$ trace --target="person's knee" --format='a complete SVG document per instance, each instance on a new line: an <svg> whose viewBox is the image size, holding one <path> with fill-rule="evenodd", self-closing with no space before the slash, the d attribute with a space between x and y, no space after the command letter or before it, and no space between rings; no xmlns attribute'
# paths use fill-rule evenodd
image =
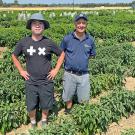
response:
<svg viewBox="0 0 135 135"><path fill-rule="evenodd" d="M78 103L89 103L90 97L88 94L87 96L82 97L84 96L78 97Z"/></svg>
<svg viewBox="0 0 135 135"><path fill-rule="evenodd" d="M34 118L35 118L36 113L36 109L35 109L31 111L29 111L29 117Z"/></svg>
<svg viewBox="0 0 135 135"><path fill-rule="evenodd" d="M77 102L80 104L88 104L89 102L89 100L81 100Z"/></svg>
<svg viewBox="0 0 135 135"><path fill-rule="evenodd" d="M43 108L42 113L47 114L48 114L48 111L50 110L44 109Z"/></svg>

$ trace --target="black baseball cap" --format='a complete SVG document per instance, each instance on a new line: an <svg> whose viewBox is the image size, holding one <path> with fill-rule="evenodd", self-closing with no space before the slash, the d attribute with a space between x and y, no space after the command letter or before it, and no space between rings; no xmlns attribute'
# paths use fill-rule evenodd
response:
<svg viewBox="0 0 135 135"><path fill-rule="evenodd" d="M82 18L87 21L88 21L88 20L87 16L83 13L79 13L81 14L76 15L74 19L75 22L79 20L81 18Z"/></svg>

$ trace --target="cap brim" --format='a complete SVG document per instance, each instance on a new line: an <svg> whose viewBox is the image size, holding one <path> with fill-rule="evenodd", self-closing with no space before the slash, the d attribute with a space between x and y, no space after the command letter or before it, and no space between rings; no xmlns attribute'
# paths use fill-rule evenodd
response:
<svg viewBox="0 0 135 135"><path fill-rule="evenodd" d="M79 17L74 20L75 22L79 20L79 19L83 19L87 21L89 20L85 17Z"/></svg>
<svg viewBox="0 0 135 135"><path fill-rule="evenodd" d="M40 21L44 23L44 28L46 29L50 28L50 25L48 21L44 20L38 20L36 21ZM27 21L26 28L31 30L31 24L34 20L35 22L35 19L31 19Z"/></svg>

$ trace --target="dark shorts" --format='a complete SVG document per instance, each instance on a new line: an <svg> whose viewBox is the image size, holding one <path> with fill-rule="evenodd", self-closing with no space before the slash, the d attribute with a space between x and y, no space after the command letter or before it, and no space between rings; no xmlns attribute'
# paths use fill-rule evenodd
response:
<svg viewBox="0 0 135 135"><path fill-rule="evenodd" d="M32 111L40 106L42 110L48 110L52 108L54 100L54 84L52 83L44 84L40 85L36 85L28 84L26 82L26 100L27 110L28 112Z"/></svg>

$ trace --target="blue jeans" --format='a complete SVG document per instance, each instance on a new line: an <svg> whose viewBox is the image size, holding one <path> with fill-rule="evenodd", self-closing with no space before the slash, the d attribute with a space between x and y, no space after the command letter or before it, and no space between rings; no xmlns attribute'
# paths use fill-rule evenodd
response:
<svg viewBox="0 0 135 135"><path fill-rule="evenodd" d="M63 93L62 97L65 103L66 102L72 100L74 95L77 94L78 102L80 103L84 102L88 102L90 98L90 87L89 74L85 74L80 76L70 73L66 71L64 72L63 81Z"/></svg>

